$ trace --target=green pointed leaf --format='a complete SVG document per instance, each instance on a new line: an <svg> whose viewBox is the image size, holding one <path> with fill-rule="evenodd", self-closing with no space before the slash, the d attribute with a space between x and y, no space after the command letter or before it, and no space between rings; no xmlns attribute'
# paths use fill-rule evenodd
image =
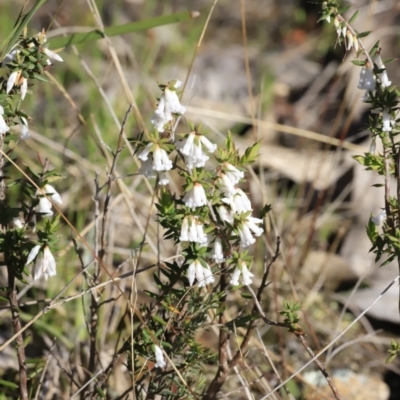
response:
<svg viewBox="0 0 400 400"><path fill-rule="evenodd" d="M361 66L365 66L366 62L365 61L357 60L353 60L351 61L354 65Z"/></svg>
<svg viewBox="0 0 400 400"><path fill-rule="evenodd" d="M66 37L56 37L48 40L51 48L58 48L90 42L104 38L105 36L110 37L134 32L146 30L160 26L161 26L184 21L195 18L199 15L197 12L186 11L180 13L148 19L142 21L134 22L122 25L107 27L104 29L104 33L101 31L96 29L86 33L77 33L65 36Z"/></svg>
<svg viewBox="0 0 400 400"><path fill-rule="evenodd" d="M16 389L19 387L18 385L12 382L1 379L0 380L0 385L3 386L11 388Z"/></svg>
<svg viewBox="0 0 400 400"><path fill-rule="evenodd" d="M357 34L357 38L361 38L366 37L372 32L370 31L364 31L366 32L362 32Z"/></svg>
<svg viewBox="0 0 400 400"><path fill-rule="evenodd" d="M24 28L27 26L33 16L36 12L47 0L37 0L35 4L34 4L29 12L23 16L19 18L14 28L8 37L2 42L1 47L4 47L0 57L1 62L17 41Z"/></svg>
<svg viewBox="0 0 400 400"><path fill-rule="evenodd" d="M343 14L348 11L351 7L351 4L347 5L343 7L339 8L338 12L339 14Z"/></svg>
<svg viewBox="0 0 400 400"><path fill-rule="evenodd" d="M349 20L348 22L350 25L353 21L354 22L358 15L359 11L358 9L352 16Z"/></svg>

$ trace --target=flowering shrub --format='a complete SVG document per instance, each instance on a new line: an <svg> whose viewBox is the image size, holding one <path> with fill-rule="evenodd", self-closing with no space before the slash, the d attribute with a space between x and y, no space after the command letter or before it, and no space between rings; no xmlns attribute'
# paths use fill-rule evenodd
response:
<svg viewBox="0 0 400 400"><path fill-rule="evenodd" d="M175 79L159 85L161 91L154 114L145 126L150 128L129 141L140 164L138 173L150 181L156 192L156 218L165 240L170 240L176 248L176 256L168 260L160 260L146 269L157 267L153 275L155 289L145 291L151 302L135 304L118 285L116 277L105 268L107 222L112 186L117 179L115 172L119 154L123 150L124 127L132 107L130 105L120 132L117 150L111 153L114 159L103 186L95 176L95 247L89 250L94 259L86 265L75 242L76 250L88 288L83 294L90 294L86 318L89 345L84 364L85 375L77 377L64 371L71 384L83 398L122 398L125 394L108 392L108 382L121 360L133 383L130 389L137 399L176 399L185 398L210 400L218 398L229 376L246 357L247 349L259 320L270 326L285 328L297 338L327 380L336 399L340 397L324 366L316 359L307 343L300 322L300 303L283 302L283 310L276 312L284 321L273 321L268 318L263 303L270 269L280 254L280 238L264 231L264 221L272 207L267 204L259 211L246 192L249 167L257 160L261 148L258 141L241 154L236 147L233 135L229 131L221 143L217 143L202 127L186 119L186 106L181 104L181 80ZM16 280L34 285L51 285L51 279L57 279L56 243L59 238L59 214L62 198L56 189L59 172L51 169L47 160L42 162L38 171L27 168L22 178L10 167L16 165L11 157L15 146L11 142L29 139L29 117L22 108L23 100L32 93L34 82L43 80L43 74L53 66L52 61L63 62L58 52L48 49L45 31L30 37L21 34L1 61L6 73L0 80L0 222L3 228L0 232L0 248L8 274L7 295L14 329L19 369L19 398L27 400L29 390L41 387L28 373ZM378 42L369 52L365 49L361 40L368 33L357 33L343 17L335 1L319 1L322 6L322 19L335 26L339 44L355 54L354 65L361 67L358 89L365 91L359 99L371 105L369 125L372 137L370 153L355 158L363 165L380 173L384 178L386 193L384 210L370 220L367 230L377 260L384 256L387 262L400 258L399 248L400 228L399 198L390 197L389 181L392 175L400 182L399 171L400 150L395 138L398 133L398 93L389 79ZM126 306L130 313L131 335L117 338L113 357L104 357L99 346L99 330L100 308L115 298L102 299L104 284L113 284L126 299ZM198 334L207 329L213 329L218 336L218 347L216 351L200 343ZM239 295L247 302L232 315L226 308L227 299ZM263 251L265 262L255 268L254 253L256 246ZM20 195L16 201L8 199L7 191L12 185L18 186ZM267 238L276 241L275 254L270 254L265 251ZM376 137L383 141L383 154L375 155ZM143 241L128 260L140 260L134 253L140 253L147 244ZM400 352L398 344L392 342L390 361ZM52 303L42 310L43 315L62 303ZM214 365L212 380L206 374L206 365ZM111 279L104 283L101 279L102 268ZM100 194L106 192L100 218ZM135 278L142 270L135 267L130 275ZM231 345L231 337L236 338L235 347ZM179 183L173 191L171 181Z"/></svg>

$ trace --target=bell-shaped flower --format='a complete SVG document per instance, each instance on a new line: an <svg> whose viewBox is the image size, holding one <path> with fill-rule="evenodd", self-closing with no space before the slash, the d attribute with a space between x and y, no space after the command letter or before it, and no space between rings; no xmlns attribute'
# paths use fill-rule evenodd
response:
<svg viewBox="0 0 400 400"><path fill-rule="evenodd" d="M376 53L373 61L377 66L379 69L383 69L385 70L378 74L379 79L382 86L383 87L388 87L391 85L391 81L389 81L385 65L384 65L382 60L380 56L380 54Z"/></svg>
<svg viewBox="0 0 400 400"><path fill-rule="evenodd" d="M45 47L43 47L42 50L45 55L50 59L52 59L56 61L63 62L63 59L55 52Z"/></svg>
<svg viewBox="0 0 400 400"><path fill-rule="evenodd" d="M156 361L155 367L157 368L161 368L161 369L166 367L166 362L164 361L164 357L162 349L157 345L154 345L154 349Z"/></svg>
<svg viewBox="0 0 400 400"><path fill-rule="evenodd" d="M216 280L215 279L210 268L208 264L206 264L206 267L202 267L203 269L204 281L204 285L201 285L204 286L212 283ZM199 287L201 286L200 283L199 282Z"/></svg>
<svg viewBox="0 0 400 400"><path fill-rule="evenodd" d="M230 179L233 185L236 185L244 176L244 172L241 171L229 163L225 162L224 161L223 168L224 174Z"/></svg>
<svg viewBox="0 0 400 400"><path fill-rule="evenodd" d="M203 187L200 183L196 182L193 184L193 188L186 192L183 198L184 199L182 199L186 206L190 208L194 208L203 206L207 204L207 198Z"/></svg>
<svg viewBox="0 0 400 400"><path fill-rule="evenodd" d="M347 31L346 35L347 41L346 46L346 50L349 51L351 50L354 44L354 38L351 32L349 31Z"/></svg>
<svg viewBox="0 0 400 400"><path fill-rule="evenodd" d="M153 118L152 117L151 122L156 128L159 132L163 132L165 125L173 119L173 114L177 114L182 115L186 112L186 108L180 104L179 98L175 90L181 86L181 82L177 80L172 88L167 86L164 91L159 100L159 102Z"/></svg>
<svg viewBox="0 0 400 400"><path fill-rule="evenodd" d="M4 110L2 106L0 104L0 135L4 135L10 129L7 125L3 116L4 114Z"/></svg>
<svg viewBox="0 0 400 400"><path fill-rule="evenodd" d="M54 188L52 185L46 184L41 190L36 192L36 195L42 195L39 200L39 203L36 208L37 213L43 214L43 216L49 216L53 215L52 206L50 199L59 205L63 204L61 198L58 192Z"/></svg>
<svg viewBox="0 0 400 400"><path fill-rule="evenodd" d="M22 101L24 99L27 92L27 79L22 75L22 71L16 70L11 73L8 79L7 84L6 93L9 93L14 86L19 85L20 85L21 97Z"/></svg>
<svg viewBox="0 0 400 400"><path fill-rule="evenodd" d="M139 170L139 174L141 174L150 179L152 178L156 178L157 174L154 170L153 167L153 159L151 153L145 160L144 162L143 160Z"/></svg>
<svg viewBox="0 0 400 400"><path fill-rule="evenodd" d="M242 260L240 267L236 266L231 278L230 284L234 286L238 286L239 284L239 279L242 274L242 282L244 285L248 285L252 284L252 279L250 278L254 277L254 273L253 275L248 269L246 263Z"/></svg>
<svg viewBox="0 0 400 400"><path fill-rule="evenodd" d="M233 195L230 196L222 199L223 202L229 205L232 213L240 213L245 212L253 210L252 209L251 203L246 194L240 189L236 188Z"/></svg>
<svg viewBox="0 0 400 400"><path fill-rule="evenodd" d="M217 210L221 220L223 223L228 222L226 223L232 224L234 220L234 216L232 214L225 206L221 205L222 206L219 206Z"/></svg>
<svg viewBox="0 0 400 400"><path fill-rule="evenodd" d="M257 237L261 235L265 231L256 225L263 222L261 219L255 218L249 216L239 225L238 229L241 245L243 247L247 247L254 243L255 243L255 239L252 235L252 233Z"/></svg>
<svg viewBox="0 0 400 400"><path fill-rule="evenodd" d="M210 283L214 282L215 279L212 274L210 267L206 263L206 267L203 267L202 263L197 259L189 265L187 275L188 275L189 285L192 286L196 278L198 283L198 287L203 287Z"/></svg>
<svg viewBox="0 0 400 400"><path fill-rule="evenodd" d="M219 190L226 196L233 196L236 192L236 187L235 189L234 184L232 181L226 174L222 173L220 173L215 182Z"/></svg>
<svg viewBox="0 0 400 400"><path fill-rule="evenodd" d="M394 122L391 118L391 117L387 109L388 108L384 108L382 114L382 120L383 124L382 131L387 132L393 131L392 130L392 125Z"/></svg>
<svg viewBox="0 0 400 400"><path fill-rule="evenodd" d="M210 157L204 152L203 147L206 148L209 153L212 153L216 150L217 146L209 141L204 135L199 134L195 132L191 132L183 141L177 144L177 147L182 153L185 157L185 162L189 168L197 168L204 167L205 163Z"/></svg>
<svg viewBox="0 0 400 400"><path fill-rule="evenodd" d="M154 171L166 171L171 169L173 165L172 166L172 161L168 158L168 153L157 144L152 143L154 142L149 142L146 146L141 152L138 156L139 159L143 161L148 161L150 155L152 155L152 167Z"/></svg>
<svg viewBox="0 0 400 400"><path fill-rule="evenodd" d="M28 122L25 117L21 117L22 123L20 123L20 138L23 140L25 140L29 138L30 136L29 131Z"/></svg>
<svg viewBox="0 0 400 400"><path fill-rule="evenodd" d="M52 206L51 202L45 197L41 197L39 200L39 202L36 208L36 212L39 214L43 214L41 215L48 217L53 215Z"/></svg>
<svg viewBox="0 0 400 400"><path fill-rule="evenodd" d="M30 264L32 261L36 259L33 267L32 274L33 280L39 280L43 275L46 280L51 276L56 276L56 263L54 258L48 246L44 247L42 254L38 255L38 254L41 249L41 245L36 245L30 252L26 261L26 265Z"/></svg>
<svg viewBox="0 0 400 400"><path fill-rule="evenodd" d="M223 248L221 240L219 237L216 237L215 239L213 248L209 256L208 255L209 258L214 260L217 264L223 263L225 260L223 252Z"/></svg>
<svg viewBox="0 0 400 400"><path fill-rule="evenodd" d="M202 244L207 241L207 236L204 232L203 228L203 224L199 221L197 217L189 216L185 216L182 222L180 238L179 238L181 242L194 242Z"/></svg>

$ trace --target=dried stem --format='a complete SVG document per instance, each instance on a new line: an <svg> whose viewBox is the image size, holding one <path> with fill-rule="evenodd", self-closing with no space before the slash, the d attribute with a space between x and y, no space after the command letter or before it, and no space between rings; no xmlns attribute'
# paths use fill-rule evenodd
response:
<svg viewBox="0 0 400 400"><path fill-rule="evenodd" d="M335 399L340 400L342 399L332 379L320 361L316 358L314 361L317 366L327 381L335 398ZM297 336L304 347L310 356L314 359L315 355L312 350L309 346L305 339L305 337L303 334L299 334L295 336Z"/></svg>
<svg viewBox="0 0 400 400"><path fill-rule="evenodd" d="M19 368L19 380L20 400L28 400L28 383L26 361L24 343L22 335L18 335L16 339L16 349ZM15 278L12 270L8 267L8 297L11 309L11 313L14 331L15 334L19 333L22 328L20 319L19 315L19 311L17 293L15 282Z"/></svg>

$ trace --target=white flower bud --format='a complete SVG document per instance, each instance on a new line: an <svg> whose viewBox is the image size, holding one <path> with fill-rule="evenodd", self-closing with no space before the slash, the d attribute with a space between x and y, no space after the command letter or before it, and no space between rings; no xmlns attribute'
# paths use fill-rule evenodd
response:
<svg viewBox="0 0 400 400"><path fill-rule="evenodd" d="M161 369L166 367L166 363L164 360L164 358L162 350L158 345L154 345L156 362L155 367L157 368L161 368Z"/></svg>

